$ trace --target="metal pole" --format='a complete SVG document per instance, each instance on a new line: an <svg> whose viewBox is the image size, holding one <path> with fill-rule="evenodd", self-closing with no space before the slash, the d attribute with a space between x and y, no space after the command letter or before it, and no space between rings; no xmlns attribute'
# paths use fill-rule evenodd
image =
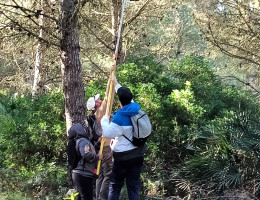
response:
<svg viewBox="0 0 260 200"><path fill-rule="evenodd" d="M118 53L119 45L121 36L123 21L124 13L126 2L128 0L123 0L121 14L120 22L119 26L117 39L115 51L114 56L114 62L115 70L112 71L110 75L110 84L108 100L107 105L106 111L106 115L109 116L111 115L111 110L112 106L111 104L112 98L112 94L114 86L113 81L116 68L117 63ZM103 153L104 141L105 140L104 137L102 137L101 142L100 149L99 153L101 154ZM97 171L96 174L99 175L101 163L101 159L100 161L99 159L97 167Z"/></svg>

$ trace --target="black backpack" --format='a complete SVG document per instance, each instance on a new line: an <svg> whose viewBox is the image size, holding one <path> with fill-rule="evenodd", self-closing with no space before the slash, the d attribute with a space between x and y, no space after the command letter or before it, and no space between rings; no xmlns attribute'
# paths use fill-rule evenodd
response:
<svg viewBox="0 0 260 200"><path fill-rule="evenodd" d="M73 187L74 186L72 176L72 170L76 168L78 164L81 159L81 156L78 149L76 149L76 142L78 138L69 138L69 140L66 149L67 154L68 168L69 179L68 180L69 187Z"/></svg>
<svg viewBox="0 0 260 200"><path fill-rule="evenodd" d="M67 150L68 162L68 166L70 170L72 170L76 168L78 164L81 159L81 156L78 149L76 149L76 140L79 138L70 138L67 145Z"/></svg>

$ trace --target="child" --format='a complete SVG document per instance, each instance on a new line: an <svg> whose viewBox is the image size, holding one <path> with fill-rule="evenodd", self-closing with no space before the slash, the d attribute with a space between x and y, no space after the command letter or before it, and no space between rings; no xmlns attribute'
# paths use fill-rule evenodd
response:
<svg viewBox="0 0 260 200"><path fill-rule="evenodd" d="M93 184L97 162L98 160L102 160L103 156L100 154L96 154L94 147L91 143L90 141L91 139L87 133L85 129L81 124L77 123L72 126L69 130L69 135L76 135L76 151L81 155L81 159L78 164L77 167L72 170L72 178L73 182L76 187L76 188L79 193L77 200L93 200Z"/></svg>

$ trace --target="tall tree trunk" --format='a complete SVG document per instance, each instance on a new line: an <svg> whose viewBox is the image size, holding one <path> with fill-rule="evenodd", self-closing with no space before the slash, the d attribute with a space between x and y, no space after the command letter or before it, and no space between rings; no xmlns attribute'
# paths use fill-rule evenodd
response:
<svg viewBox="0 0 260 200"><path fill-rule="evenodd" d="M61 66L63 85L63 90L65 102L65 110L67 130L75 123L82 123L84 126L86 123L86 110L84 89L83 85L82 76L82 71L80 59L80 51L78 29L78 0L60 0L60 31L61 35L60 46Z"/></svg>
<svg viewBox="0 0 260 200"><path fill-rule="evenodd" d="M41 94L43 89L42 76L42 67L43 45L42 40L39 40L36 49L35 67L34 72L34 79L32 89L32 95L33 97L38 94L40 95ZM41 13L39 17L39 23L40 29L39 38L43 38L43 31L42 27L44 26L44 15L46 4L45 0L41 0Z"/></svg>

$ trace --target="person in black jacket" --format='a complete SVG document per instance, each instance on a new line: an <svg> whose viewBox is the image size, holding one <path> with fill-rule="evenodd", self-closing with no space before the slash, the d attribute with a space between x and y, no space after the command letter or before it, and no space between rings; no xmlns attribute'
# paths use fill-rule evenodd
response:
<svg viewBox="0 0 260 200"><path fill-rule="evenodd" d="M74 185L75 183L76 188L79 193L77 200L93 200L93 183L96 171L97 160L102 160L103 155L99 154L96 154L95 150L93 145L91 144L90 139L85 129L81 124L77 123L72 126L69 130L69 135L73 135L73 134L77 135L76 146L76 151L81 155L81 159L78 164L77 167L72 170L72 178Z"/></svg>
<svg viewBox="0 0 260 200"><path fill-rule="evenodd" d="M89 98L87 102L87 109L92 112L87 116L88 122L88 129L92 132L93 138L92 140L95 145L96 151L99 151L100 143L100 142L97 138L99 139L100 136L102 136L102 130L100 122L102 117L104 116L106 112L108 91L109 91L110 86L110 80L107 85L107 87L104 100L102 101L99 94L96 94L96 95ZM111 139L105 138L105 139L103 147L103 157L100 168L99 175L96 181L96 200L108 200L109 185L110 181L110 177L112 170L112 152L110 146Z"/></svg>

